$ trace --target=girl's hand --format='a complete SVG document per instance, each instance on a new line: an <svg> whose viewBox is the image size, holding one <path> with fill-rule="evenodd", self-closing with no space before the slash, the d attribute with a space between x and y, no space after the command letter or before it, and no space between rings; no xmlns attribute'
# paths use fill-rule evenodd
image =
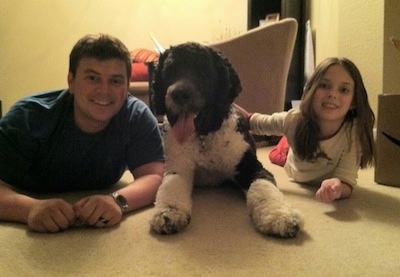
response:
<svg viewBox="0 0 400 277"><path fill-rule="evenodd" d="M343 192L345 188L344 186L348 187L347 185L343 184L342 183L340 179L336 178L332 178L323 181L320 187L316 193L316 199L322 202L331 202L342 197L343 197Z"/></svg>
<svg viewBox="0 0 400 277"><path fill-rule="evenodd" d="M234 103L233 106L247 119L245 120L249 120L252 114L252 113L249 112L240 106Z"/></svg>

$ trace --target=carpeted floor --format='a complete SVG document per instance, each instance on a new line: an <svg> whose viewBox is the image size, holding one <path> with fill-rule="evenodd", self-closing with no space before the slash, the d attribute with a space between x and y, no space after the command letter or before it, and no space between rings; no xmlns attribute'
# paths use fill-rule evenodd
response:
<svg viewBox="0 0 400 277"><path fill-rule="evenodd" d="M274 173L279 186L292 205L302 211L306 220L305 229L296 239L282 239L264 236L256 232L249 219L243 195L238 191L226 188L196 189L194 195L192 222L184 232L170 236L155 235L150 232L148 222L152 215L152 207L144 209L130 215L117 227L110 229L96 229L78 228L56 234L41 234L29 232L24 225L0 222L0 276L398 276L400 272L400 188L379 185L374 183L374 169L359 171L359 184L351 199L339 201L332 204L324 204L314 200L315 188L301 186L289 181L282 168L270 164L267 158L268 147L258 149L258 155L268 169ZM62 196L72 201L83 194L66 194Z"/></svg>

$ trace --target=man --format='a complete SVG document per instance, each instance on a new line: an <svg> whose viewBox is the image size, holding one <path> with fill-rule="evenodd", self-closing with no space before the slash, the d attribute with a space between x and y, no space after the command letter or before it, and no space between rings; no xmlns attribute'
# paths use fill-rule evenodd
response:
<svg viewBox="0 0 400 277"><path fill-rule="evenodd" d="M101 34L86 36L79 40L71 51L68 78L68 89L37 94L18 101L0 121L0 221L6 221L26 223L31 230L39 232L57 232L82 223L96 227L110 227L120 223L123 214L153 203L164 172L163 149L157 121L145 104L132 96L128 95L129 80L131 72L131 59L129 51L119 40L108 35ZM42 192L109 188L120 179L127 167L135 177L133 182L110 195L92 195L79 200L72 204L60 199L49 199L41 200L25 195L21 191L37 191Z"/></svg>

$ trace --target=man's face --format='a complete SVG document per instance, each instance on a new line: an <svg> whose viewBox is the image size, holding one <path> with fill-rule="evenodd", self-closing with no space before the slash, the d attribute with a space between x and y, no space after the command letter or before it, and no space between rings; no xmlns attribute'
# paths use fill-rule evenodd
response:
<svg viewBox="0 0 400 277"><path fill-rule="evenodd" d="M75 77L71 72L68 75L69 92L74 95L74 117L76 125L84 132L93 133L100 131L106 127L114 115L118 113L127 98L128 88L128 78L125 63L118 59L99 60L95 58L82 58L79 62Z"/></svg>

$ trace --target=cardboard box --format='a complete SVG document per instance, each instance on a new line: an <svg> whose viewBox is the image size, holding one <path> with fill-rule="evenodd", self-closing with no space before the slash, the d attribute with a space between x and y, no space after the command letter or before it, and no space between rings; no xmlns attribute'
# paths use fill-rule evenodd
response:
<svg viewBox="0 0 400 277"><path fill-rule="evenodd" d="M375 182L386 185L395 186L400 186L400 94L382 94L378 96L377 134L376 142L377 158L375 166Z"/></svg>
<svg viewBox="0 0 400 277"><path fill-rule="evenodd" d="M399 50L400 50L400 39L399 39L392 37L391 40L394 46Z"/></svg>

